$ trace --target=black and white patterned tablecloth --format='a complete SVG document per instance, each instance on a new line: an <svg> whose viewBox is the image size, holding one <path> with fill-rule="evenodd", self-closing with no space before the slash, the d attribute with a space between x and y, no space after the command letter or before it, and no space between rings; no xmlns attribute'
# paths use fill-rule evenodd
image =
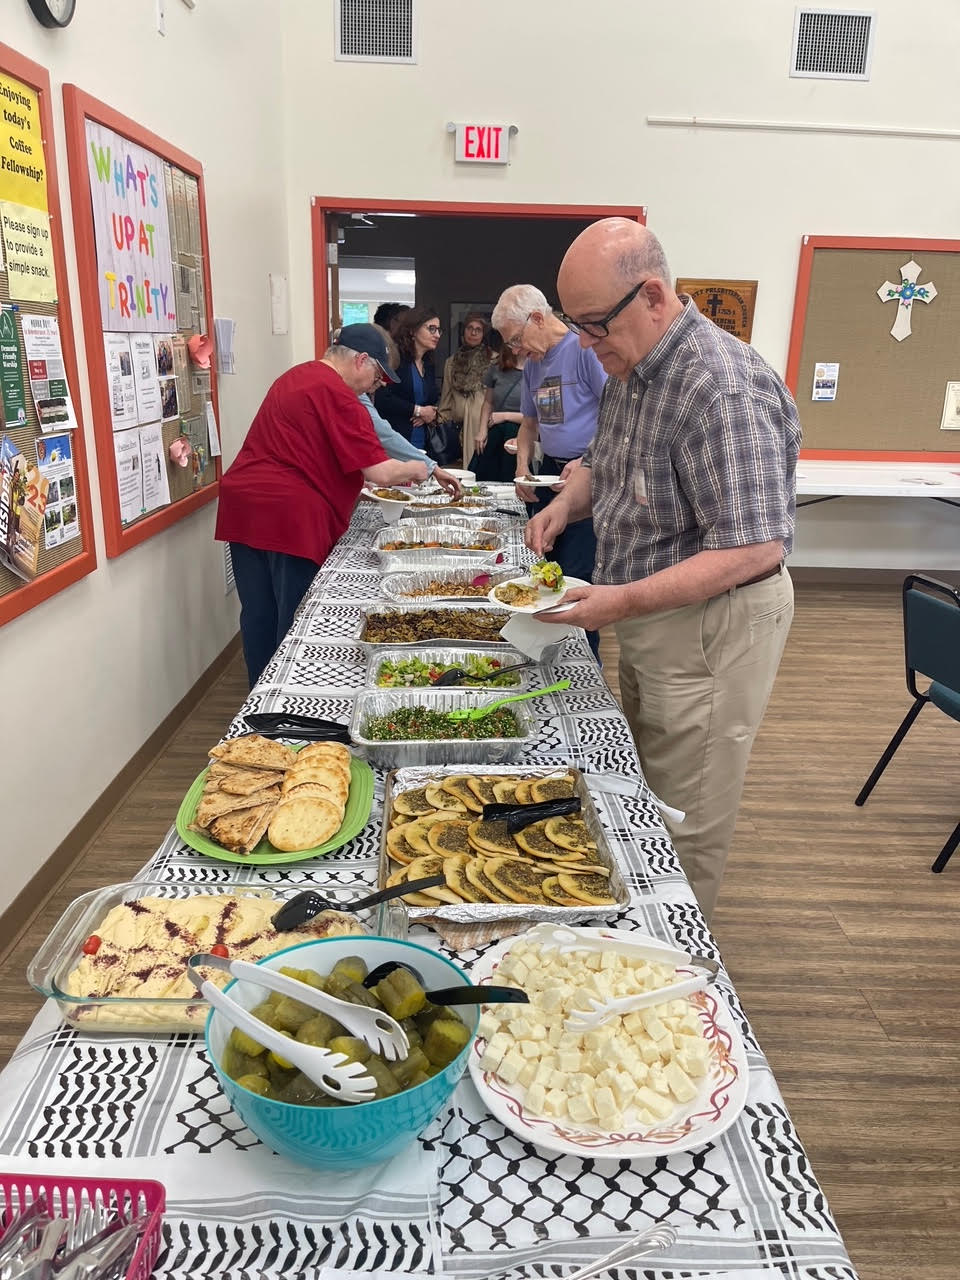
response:
<svg viewBox="0 0 960 1280"><path fill-rule="evenodd" d="M472 1280L511 1266L548 1280L605 1252L618 1234L666 1219L679 1230L678 1243L665 1254L623 1272L663 1280L777 1276L787 1280L857 1280L771 1072L730 983L720 984L743 1034L750 1068L748 1103L736 1124L721 1138L695 1151L633 1162L594 1161L539 1151L492 1119L466 1077L446 1110L416 1144L389 1165L337 1177L298 1168L262 1147L227 1106L197 1036L81 1035L60 1025L55 1006L48 1002L0 1078L0 1167L157 1177L167 1186L165 1245L155 1275L175 1280L190 1276L253 1280L325 1276L328 1271L447 1273ZM702 954L717 952L673 851L658 809L643 784L627 727L580 632L564 641L555 662L533 671L535 685L570 678L570 690L533 701L539 731L524 761L549 765L567 761L594 775L611 774L637 781L634 794L595 793L595 802L635 902L616 927L646 932ZM312 586L291 631L227 733L243 733L242 714L254 710L288 710L348 722L354 694L363 685L366 655L353 641L363 604L378 599L379 567L367 547L380 524L379 512L363 505ZM272 870L215 862L186 847L172 829L140 878L176 882L307 883L316 878L358 886L375 883L385 775L377 769L372 819L364 831L333 855ZM513 564L529 561L517 524L508 553ZM419 926L416 940L440 947L436 936ZM480 953L460 953L468 966Z"/></svg>

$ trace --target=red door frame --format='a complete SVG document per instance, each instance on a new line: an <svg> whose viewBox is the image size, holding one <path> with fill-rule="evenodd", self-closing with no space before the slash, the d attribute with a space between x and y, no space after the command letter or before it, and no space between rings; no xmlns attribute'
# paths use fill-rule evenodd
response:
<svg viewBox="0 0 960 1280"><path fill-rule="evenodd" d="M647 206L600 206L516 204L440 201L380 200L316 196L312 198L311 218L314 295L315 352L318 359L327 347L327 318L329 311L326 252L326 219L328 214L346 212L398 213L407 212L427 216L472 216L502 218L553 218L598 219L609 217L622 217L634 220L642 225L646 223Z"/></svg>
<svg viewBox="0 0 960 1280"><path fill-rule="evenodd" d="M93 408L93 427L98 459L103 524L108 558L119 556L216 499L222 470L221 458L214 459L217 480L129 525L121 524L109 390L106 374L95 233L92 219L85 122L90 118L197 178L207 326L207 334L213 335L213 302L203 169L199 161L151 131L70 83L62 87L76 252L80 286L90 394ZM213 360L210 367L211 396L216 417L220 419L216 366Z"/></svg>
<svg viewBox="0 0 960 1280"><path fill-rule="evenodd" d="M934 252L960 252L960 239L913 239L902 237L854 237L809 235L802 239L785 381L796 398L814 255L817 249L853 249L894 251L919 249ZM960 451L919 452L915 451L801 449L801 458L833 460L948 462L953 463L960 460Z"/></svg>
<svg viewBox="0 0 960 1280"><path fill-rule="evenodd" d="M72 433L72 443L81 549L68 560L0 597L0 626L36 606L93 571L97 564L78 371L64 247L49 73L45 68L4 44L0 44L0 69L36 92L42 130L53 257L58 285L57 314L64 362L77 425Z"/></svg>

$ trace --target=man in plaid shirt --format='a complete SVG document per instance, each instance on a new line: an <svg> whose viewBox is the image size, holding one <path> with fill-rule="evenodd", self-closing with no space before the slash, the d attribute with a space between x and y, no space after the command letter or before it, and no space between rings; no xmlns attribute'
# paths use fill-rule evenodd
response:
<svg viewBox="0 0 960 1280"><path fill-rule="evenodd" d="M569 591L581 603L554 621L594 629L613 623L620 644L620 690L646 779L653 790L688 815L672 832L678 855L708 921L716 903L752 744L766 706L792 619L793 587L782 561L791 550L795 515L795 468L801 433L795 402L779 377L753 349L717 327L674 289L662 248L653 233L628 219L607 219L591 225L572 244L561 265L558 288L566 322L595 353L608 374L594 443L560 495L528 524L526 542L538 556L547 553L567 523L592 513L598 542L593 586Z"/></svg>

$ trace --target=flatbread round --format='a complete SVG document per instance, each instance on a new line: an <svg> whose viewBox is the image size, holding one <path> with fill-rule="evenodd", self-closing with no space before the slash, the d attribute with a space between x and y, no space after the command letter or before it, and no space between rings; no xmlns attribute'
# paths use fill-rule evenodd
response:
<svg viewBox="0 0 960 1280"><path fill-rule="evenodd" d="M289 770L281 786L281 792L285 795L295 786L309 782L322 784L335 794L340 796L341 800L345 805L349 792L349 783L338 770L318 765L306 764Z"/></svg>
<svg viewBox="0 0 960 1280"><path fill-rule="evenodd" d="M339 789L331 788L323 783L313 782L297 782L297 784L289 788L283 795L290 797L299 796L312 796L326 800L333 804L339 811L342 819L345 809L345 804Z"/></svg>
<svg viewBox="0 0 960 1280"><path fill-rule="evenodd" d="M447 791L437 783L431 783L424 788L426 799L433 808L450 812L468 813L466 805L456 796Z"/></svg>
<svg viewBox="0 0 960 1280"><path fill-rule="evenodd" d="M339 809L327 800L316 796L283 797L272 815L267 831L269 842L277 849L284 852L302 851L322 845L338 831L342 823L342 815Z"/></svg>
<svg viewBox="0 0 960 1280"><path fill-rule="evenodd" d="M321 762L332 760L337 762L349 772L352 756L348 748L343 744L332 742L307 743L297 754L299 760Z"/></svg>
<svg viewBox="0 0 960 1280"><path fill-rule="evenodd" d="M426 789L421 787L399 792L393 797L393 808L400 813L413 816L432 812L436 807L426 795Z"/></svg>

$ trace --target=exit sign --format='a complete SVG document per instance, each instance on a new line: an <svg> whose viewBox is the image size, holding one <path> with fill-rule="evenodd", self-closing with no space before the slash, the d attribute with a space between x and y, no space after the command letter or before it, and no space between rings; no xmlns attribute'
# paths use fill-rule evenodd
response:
<svg viewBox="0 0 960 1280"><path fill-rule="evenodd" d="M509 125L472 123L456 123L456 162L504 164L509 163L509 145L510 129Z"/></svg>

